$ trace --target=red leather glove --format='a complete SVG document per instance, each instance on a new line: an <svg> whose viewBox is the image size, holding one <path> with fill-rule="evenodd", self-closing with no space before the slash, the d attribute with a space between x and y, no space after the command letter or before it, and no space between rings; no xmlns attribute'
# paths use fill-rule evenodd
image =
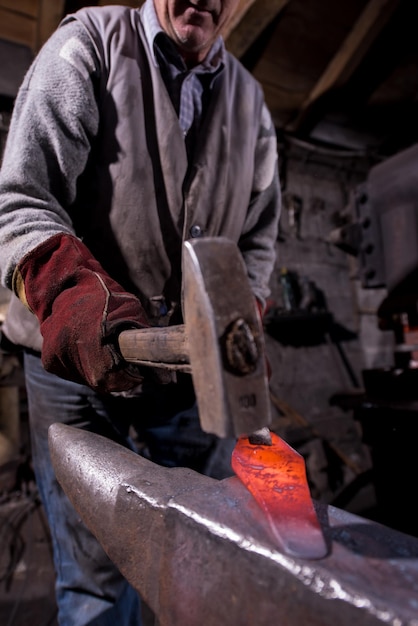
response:
<svg viewBox="0 0 418 626"><path fill-rule="evenodd" d="M68 380L87 385L99 392L126 391L140 384L142 379L139 368L124 361L117 348L117 337L122 330L149 326L141 302L133 295L126 292L119 284L109 277L84 244L73 235L57 234L47 240L26 255L15 270L13 287L16 294L38 318L43 339L42 361L46 370Z"/></svg>

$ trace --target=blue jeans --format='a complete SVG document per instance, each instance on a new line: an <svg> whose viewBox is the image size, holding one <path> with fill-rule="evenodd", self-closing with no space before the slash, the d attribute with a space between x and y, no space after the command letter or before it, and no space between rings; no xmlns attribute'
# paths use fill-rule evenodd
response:
<svg viewBox="0 0 418 626"><path fill-rule="evenodd" d="M234 440L221 440L214 436L205 434L200 428L195 401L189 378L185 377L185 384L150 386L141 397L127 397L112 395L100 396L87 387L61 379L45 371L37 355L27 353L23 356L31 436L32 458L38 488L50 527L56 576L56 594L59 626L141 626L140 599L137 592L131 587L108 558L97 541L84 525L55 479L48 448L48 430L50 423L61 422L106 436L124 446L136 449L130 434L137 433L134 440L141 443L142 453L156 463L170 467L185 466L218 479L231 475L230 461Z"/></svg>

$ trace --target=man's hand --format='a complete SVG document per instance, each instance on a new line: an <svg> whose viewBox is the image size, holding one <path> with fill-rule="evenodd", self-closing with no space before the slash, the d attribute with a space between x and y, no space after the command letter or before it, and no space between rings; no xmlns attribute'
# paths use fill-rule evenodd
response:
<svg viewBox="0 0 418 626"><path fill-rule="evenodd" d="M132 294L128 293L108 275L83 243L75 237L67 234L57 234L47 240L26 255L15 270L13 287L16 294L38 318L43 339L42 361L46 370L63 378L89 386L98 392L127 391L139 385L143 381L139 368L124 361L117 347L117 337L122 330L149 327L141 302Z"/></svg>

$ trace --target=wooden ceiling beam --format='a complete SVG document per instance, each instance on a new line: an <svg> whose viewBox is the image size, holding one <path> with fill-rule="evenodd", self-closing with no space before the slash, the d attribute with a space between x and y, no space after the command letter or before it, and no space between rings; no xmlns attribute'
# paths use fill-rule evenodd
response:
<svg viewBox="0 0 418 626"><path fill-rule="evenodd" d="M286 126L286 130L296 132L303 128L307 132L307 126L312 127L317 121L313 119L312 110L318 111L316 105L321 97L347 82L364 58L377 37L389 20L399 3L399 0L369 0L364 9L340 47L308 95L301 107L296 118Z"/></svg>
<svg viewBox="0 0 418 626"><path fill-rule="evenodd" d="M64 15L65 0L55 0L52 2L49 0L40 0L40 8L38 20L38 27L37 50L41 49L40 48L58 26L59 22L63 19Z"/></svg>
<svg viewBox="0 0 418 626"><path fill-rule="evenodd" d="M35 50L37 38L37 26L36 19L33 15L17 12L6 7L5 9L0 3L0 39L29 47L31 50Z"/></svg>
<svg viewBox="0 0 418 626"><path fill-rule="evenodd" d="M223 33L227 49L238 58L242 57L243 55L257 39L268 25L273 21L289 2L289 0L241 0L235 15Z"/></svg>
<svg viewBox="0 0 418 626"><path fill-rule="evenodd" d="M0 8L7 9L15 13L33 17L37 17L39 10L39 0L0 0Z"/></svg>
<svg viewBox="0 0 418 626"><path fill-rule="evenodd" d="M236 28L241 21L248 10L257 0L240 0L237 8L233 15L229 20L226 26L223 31L223 35L225 39L227 39L232 30Z"/></svg>
<svg viewBox="0 0 418 626"><path fill-rule="evenodd" d="M63 15L65 0L0 0L0 39L27 46L35 53L37 52L45 41L57 26Z"/></svg>

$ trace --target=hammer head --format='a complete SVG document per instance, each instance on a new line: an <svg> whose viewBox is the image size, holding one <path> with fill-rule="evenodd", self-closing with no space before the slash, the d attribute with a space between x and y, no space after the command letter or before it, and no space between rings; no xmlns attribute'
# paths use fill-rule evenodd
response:
<svg viewBox="0 0 418 626"><path fill-rule="evenodd" d="M249 434L271 423L271 409L262 323L240 251L232 241L218 237L197 239L185 242L183 249L183 307L192 376L203 430L221 437L237 437Z"/></svg>

